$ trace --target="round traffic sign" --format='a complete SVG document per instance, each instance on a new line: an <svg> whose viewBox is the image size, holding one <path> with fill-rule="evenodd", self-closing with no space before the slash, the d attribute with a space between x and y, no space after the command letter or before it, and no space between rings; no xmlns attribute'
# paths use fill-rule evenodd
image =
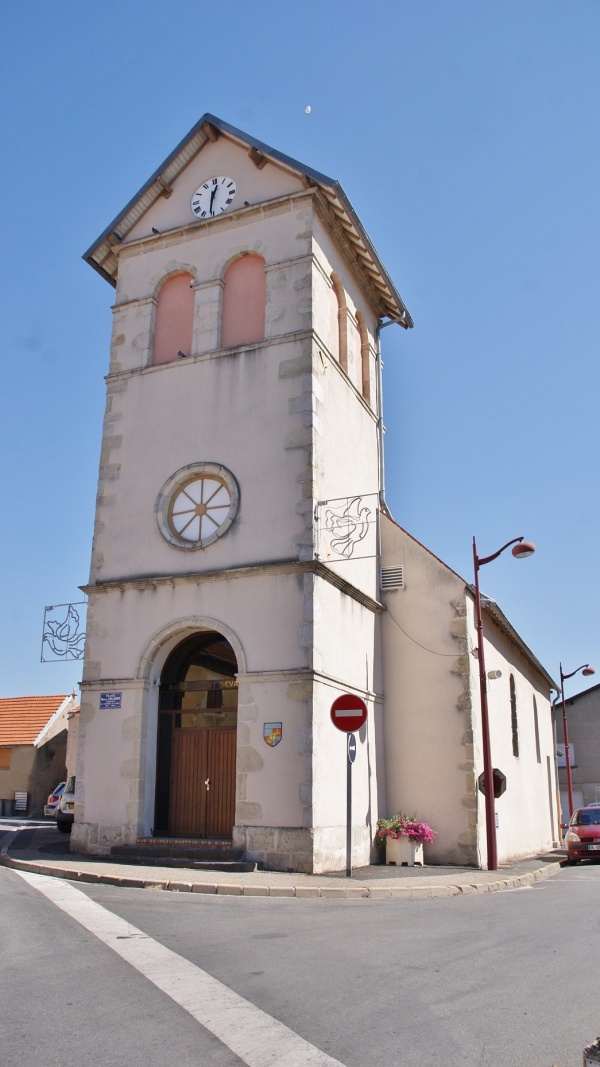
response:
<svg viewBox="0 0 600 1067"><path fill-rule="evenodd" d="M343 694L333 702L330 713L333 724L343 732L350 733L359 729L365 723L367 716L367 708L365 702L355 694Z"/></svg>
<svg viewBox="0 0 600 1067"><path fill-rule="evenodd" d="M348 760L350 764L354 763L356 758L357 748L355 735L353 733L349 733L347 737L347 750Z"/></svg>

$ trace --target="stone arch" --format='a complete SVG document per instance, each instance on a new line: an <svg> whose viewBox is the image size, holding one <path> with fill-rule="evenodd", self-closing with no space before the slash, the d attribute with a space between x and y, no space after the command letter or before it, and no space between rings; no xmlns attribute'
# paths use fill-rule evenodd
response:
<svg viewBox="0 0 600 1067"><path fill-rule="evenodd" d="M175 620L155 633L148 641L138 660L137 677L154 685L159 678L167 658L176 645L188 635L201 630L216 630L225 637L234 649L240 673L247 673L246 659L242 643L235 632L220 620L203 616L192 616Z"/></svg>
<svg viewBox="0 0 600 1067"><path fill-rule="evenodd" d="M137 678L145 684L144 708L142 730L142 748L140 754L140 816L143 835L148 835L154 826L158 732L159 692L162 672L169 655L185 638L201 631L216 631L230 643L235 655L239 674L246 674L247 662L243 646L237 634L220 620L203 616L190 616L174 620L154 633L146 643L137 663Z"/></svg>

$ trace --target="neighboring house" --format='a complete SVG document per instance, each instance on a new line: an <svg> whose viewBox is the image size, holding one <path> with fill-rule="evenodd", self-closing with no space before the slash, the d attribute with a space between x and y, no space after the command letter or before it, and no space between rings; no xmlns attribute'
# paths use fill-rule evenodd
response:
<svg viewBox="0 0 600 1067"><path fill-rule="evenodd" d="M72 848L95 853L156 838L230 841L267 867L321 872L345 868L347 741L329 717L332 702L344 692L362 698L368 709L352 770L353 866L369 863L377 818L401 807L430 822L439 833L427 859L477 865L485 861L483 799L476 786L482 767L477 663L474 657L473 593L463 580L389 519L383 501L380 329L385 325L413 326L410 315L339 183L206 114L86 253L85 259L116 291L90 575ZM549 847L558 835L553 814L554 766L548 695L552 681L495 605L486 602L487 669L503 672L489 687L493 761L509 780L498 806L498 850L501 861ZM404 209L391 191L388 211L398 219Z"/></svg>
<svg viewBox="0 0 600 1067"><path fill-rule="evenodd" d="M570 753L569 758L571 773L574 808L592 803L600 803L600 683L565 700ZM562 701L559 699L553 710L556 729L558 771L562 817L564 824L569 820L563 721Z"/></svg>
<svg viewBox="0 0 600 1067"><path fill-rule="evenodd" d="M65 762L67 743L68 717L77 704L76 696L52 695L5 698L0 698L0 800L12 802L16 792L28 793L27 814L42 814L47 797L57 783L65 779L66 769Z"/></svg>

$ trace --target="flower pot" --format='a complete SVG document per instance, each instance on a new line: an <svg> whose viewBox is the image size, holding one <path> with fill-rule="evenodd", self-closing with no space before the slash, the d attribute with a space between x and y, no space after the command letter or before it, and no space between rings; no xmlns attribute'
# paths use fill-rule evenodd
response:
<svg viewBox="0 0 600 1067"><path fill-rule="evenodd" d="M386 865L405 865L410 866L419 865L423 865L423 844L413 842L406 836L402 836L398 838L393 838L388 836L386 840Z"/></svg>

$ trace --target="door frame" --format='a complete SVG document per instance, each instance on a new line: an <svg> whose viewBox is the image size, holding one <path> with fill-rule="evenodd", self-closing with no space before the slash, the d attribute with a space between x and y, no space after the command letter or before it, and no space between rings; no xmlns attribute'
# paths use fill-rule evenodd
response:
<svg viewBox="0 0 600 1067"><path fill-rule="evenodd" d="M187 693L206 694L204 711L200 710L198 716L206 716L206 709L214 707L216 715L223 704L220 692L238 688L237 676L239 669L237 650L220 628L195 630L172 645L155 681L158 685L158 698L156 742L156 767L153 836L183 837L231 839L235 822L237 744L237 699L235 703L236 716L235 725L221 728L217 723L196 728L193 723L182 728L176 717L194 712L196 704L193 709L182 707ZM182 793L174 794L172 783L176 753L173 741L176 729L190 730L190 735L204 732L206 738L196 752L200 754L205 743L204 754L196 768L197 776L191 786L196 798L192 803L203 801L197 790L207 782L199 782L205 772L203 768L210 758L211 747L210 734L234 734L233 753L227 743L221 747L220 757L225 759L225 776L219 793L219 777L212 784L217 789L215 807L206 804L198 822L205 827L204 832L173 832L171 828L178 821L172 815L172 802L181 803ZM186 679L192 666L207 667L212 674L205 680ZM220 813L220 833L214 834L209 830L215 823L217 809ZM198 830L198 823L193 816L187 822ZM223 644L228 646L226 657L219 659L218 652L224 653ZM224 832L223 813L228 827ZM233 705L225 705L225 709L233 709ZM212 812L214 821L209 822Z"/></svg>

